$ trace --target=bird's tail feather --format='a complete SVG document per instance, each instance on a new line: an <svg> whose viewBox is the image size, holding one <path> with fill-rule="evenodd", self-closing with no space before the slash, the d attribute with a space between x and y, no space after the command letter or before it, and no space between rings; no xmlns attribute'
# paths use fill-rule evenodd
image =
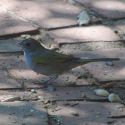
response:
<svg viewBox="0 0 125 125"><path fill-rule="evenodd" d="M117 61L121 59L117 58L95 58L93 59L81 59L80 62L83 63L95 62L108 61Z"/></svg>

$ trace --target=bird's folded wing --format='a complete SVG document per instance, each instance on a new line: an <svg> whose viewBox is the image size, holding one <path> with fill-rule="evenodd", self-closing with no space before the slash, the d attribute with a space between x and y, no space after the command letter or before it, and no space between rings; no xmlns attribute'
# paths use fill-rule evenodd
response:
<svg viewBox="0 0 125 125"><path fill-rule="evenodd" d="M62 63L68 61L72 61L70 60L74 59L72 56L61 54L54 52L56 53L52 53L48 54L50 53L45 54L41 54L37 56L36 55L33 59L33 62L37 64L55 64Z"/></svg>

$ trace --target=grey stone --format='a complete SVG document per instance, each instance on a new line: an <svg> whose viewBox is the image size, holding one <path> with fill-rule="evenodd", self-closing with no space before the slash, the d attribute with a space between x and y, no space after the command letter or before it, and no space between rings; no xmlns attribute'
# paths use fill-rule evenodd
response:
<svg viewBox="0 0 125 125"><path fill-rule="evenodd" d="M77 21L80 26L88 24L90 22L90 18L89 15L86 10L82 10L78 16L78 20Z"/></svg>
<svg viewBox="0 0 125 125"><path fill-rule="evenodd" d="M52 28L63 27L67 26L76 25L77 23L77 16L79 13L81 9L78 7L70 4L64 1L50 0L42 1L36 0L38 1L23 1L13 0L10 2L7 0L3 0L5 1L0 2L1 8L5 8L10 11L14 12L17 15L15 16L23 17L23 18L32 22L39 25L40 26L44 28ZM20 5L21 3L21 7Z"/></svg>
<svg viewBox="0 0 125 125"><path fill-rule="evenodd" d="M65 102L58 102L56 108L61 109L53 112L53 108L51 111L51 109L49 110L50 116L54 116L58 119L60 119L60 122L65 125L68 125L70 122L70 125L107 125L107 121L110 120L109 116L111 115L109 114L115 110L118 112L119 111L116 107L121 105L119 104L104 103L96 102L79 102L79 104L74 106L75 107L73 107L69 105L65 105ZM51 121L56 123L57 121L52 118ZM71 115L73 114L78 114L77 116ZM71 103L72 105L72 102L69 102L69 104Z"/></svg>
<svg viewBox="0 0 125 125"><path fill-rule="evenodd" d="M4 102L0 103L0 124L3 125L18 125L16 124L25 125L23 124L28 125L47 125L48 120L46 110L43 108L42 107L40 103L38 102L20 102L16 101L18 102Z"/></svg>
<svg viewBox="0 0 125 125"><path fill-rule="evenodd" d="M86 65L83 66L88 69L88 70L93 76L93 77L97 79L101 82L115 81L116 80L121 81L125 79L124 70L124 62L125 64L124 60L125 56L124 55L124 50L125 52L124 48L115 48L113 49L101 50L89 52L86 52L82 54L83 53L79 54L84 57L84 55L89 57L92 58L93 58L93 55L98 58L101 57L116 57L121 59L118 61L113 61L113 66L108 66L104 63L106 62L102 62L90 63Z"/></svg>
<svg viewBox="0 0 125 125"><path fill-rule="evenodd" d="M0 21L1 19L0 26L0 30L1 28L0 33L0 37L11 36L18 35L24 33L31 33L38 32L38 27L36 27L29 23L23 20L21 20L21 19L7 13L7 12L0 10Z"/></svg>
<svg viewBox="0 0 125 125"><path fill-rule="evenodd" d="M108 18L115 19L124 18L125 16L125 1L123 0L112 0L114 1L110 0L75 0L81 3L83 5L87 7L89 7L97 13L103 16Z"/></svg>
<svg viewBox="0 0 125 125"><path fill-rule="evenodd" d="M51 37L52 36L57 43L71 43L86 42L94 42L99 41L97 42L104 41L116 41L120 40L120 37L116 34L114 32L110 27L102 25L97 25L99 26L93 26L83 27L69 28L65 29L61 29L53 31L49 31Z"/></svg>

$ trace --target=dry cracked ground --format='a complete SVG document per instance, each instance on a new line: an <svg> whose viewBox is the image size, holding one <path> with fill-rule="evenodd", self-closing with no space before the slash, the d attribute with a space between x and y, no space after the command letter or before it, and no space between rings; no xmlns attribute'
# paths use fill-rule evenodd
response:
<svg viewBox="0 0 125 125"><path fill-rule="evenodd" d="M125 39L125 0L21 0L23 1L15 0L1 0L0 3L0 125L74 125L125 125L125 109L124 104L118 103L112 103L108 101L107 97L96 96L94 90L100 88L105 88L111 93L118 94L124 103L125 99L125 47L124 43ZM43 83L49 78L41 74L36 74L25 66L22 50L15 44L22 39L21 35L26 35L27 33L50 49L54 49L59 52L67 54L71 54L77 57L84 58L118 57L121 61L111 62L107 62L90 63L83 66L80 66L62 75L60 75L58 79L51 83L52 84L48 88L44 88ZM86 11L88 14L90 19L87 25L79 26L77 18L81 11Z"/></svg>

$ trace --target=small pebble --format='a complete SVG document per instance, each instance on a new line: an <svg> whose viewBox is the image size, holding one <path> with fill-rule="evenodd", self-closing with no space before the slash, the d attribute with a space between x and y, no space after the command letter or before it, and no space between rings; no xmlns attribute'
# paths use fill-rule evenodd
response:
<svg viewBox="0 0 125 125"><path fill-rule="evenodd" d="M112 93L108 96L108 100L111 102L123 102L119 96L120 95L114 94L116 93Z"/></svg>
<svg viewBox="0 0 125 125"><path fill-rule="evenodd" d="M107 90L103 89L96 89L93 91L97 94L95 95L107 97L109 94L109 92Z"/></svg>
<svg viewBox="0 0 125 125"><path fill-rule="evenodd" d="M106 64L108 66L113 66L113 62L111 61L107 61Z"/></svg>
<svg viewBox="0 0 125 125"><path fill-rule="evenodd" d="M44 97L40 96L38 96L38 99L42 101L44 101Z"/></svg>
<svg viewBox="0 0 125 125"><path fill-rule="evenodd" d="M81 26L87 24L90 22L90 17L87 11L85 10L83 10L83 12L82 10L78 16L78 20L77 21L80 27Z"/></svg>
<svg viewBox="0 0 125 125"><path fill-rule="evenodd" d="M33 93L36 93L36 90L34 89L29 90Z"/></svg>

